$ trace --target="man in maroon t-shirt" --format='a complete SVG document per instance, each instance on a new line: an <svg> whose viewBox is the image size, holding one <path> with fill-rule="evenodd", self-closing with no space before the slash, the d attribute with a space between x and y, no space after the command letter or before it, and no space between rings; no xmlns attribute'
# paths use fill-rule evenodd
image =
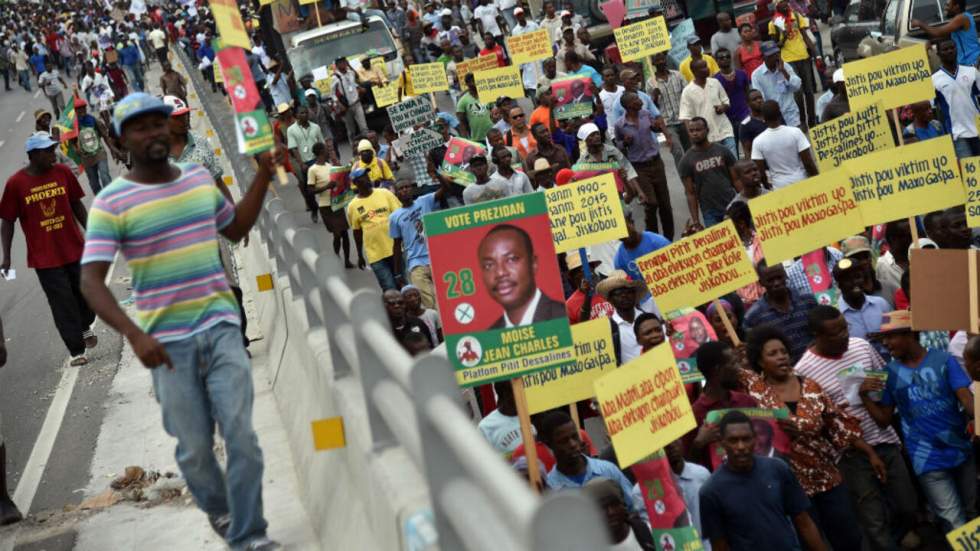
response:
<svg viewBox="0 0 980 551"><path fill-rule="evenodd" d="M25 235L28 267L34 268L50 305L55 324L72 357L71 366L87 364L86 349L96 346L97 340L90 328L96 318L80 292L80 261L84 245L83 229L87 220L87 213L81 200L84 194L76 178L67 166L55 163L55 148L57 144L47 133L35 133L25 142L29 164L8 179L0 199L0 238L3 255L0 271L6 274L11 267L11 248L14 232L14 222L18 220Z"/></svg>

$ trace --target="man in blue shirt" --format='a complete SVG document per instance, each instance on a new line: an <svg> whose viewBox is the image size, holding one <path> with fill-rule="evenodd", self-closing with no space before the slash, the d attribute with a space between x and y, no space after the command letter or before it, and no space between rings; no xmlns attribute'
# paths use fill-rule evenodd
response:
<svg viewBox="0 0 980 551"><path fill-rule="evenodd" d="M757 264L760 285L765 289L765 293L747 312L744 321L746 331L762 325L770 325L781 328L789 341L791 359L794 364L802 357L813 337L808 320L809 311L818 305L812 294L801 295L791 290L787 283L787 274L781 263L769 267L764 260Z"/></svg>
<svg viewBox="0 0 980 551"><path fill-rule="evenodd" d="M764 58L764 64L758 67L753 73L751 78L752 88L762 92L764 99L776 101L779 105L785 125L799 127L801 123L799 108L795 100L795 93L801 89L802 81L796 74L791 66L782 61L780 50L776 44L771 42L764 42L761 47Z"/></svg>
<svg viewBox="0 0 980 551"><path fill-rule="evenodd" d="M857 263L848 258L840 260L833 269L833 276L841 294L837 304L838 309L842 312L847 322L849 335L856 338L867 339L869 334L877 333L881 326L883 316L893 308L883 298L865 293L867 274ZM890 359L887 350L880 342L873 340L872 344L886 362Z"/></svg>
<svg viewBox="0 0 980 551"><path fill-rule="evenodd" d="M395 274L405 274L404 278L418 289L422 297L422 303L425 307L434 309L436 305L429 253L422 223L422 216L437 210L438 201L445 195L446 186L451 185L447 181L435 191L416 198L417 185L412 180L399 179L394 188L395 193L402 204L402 208L395 210L391 215L389 221L389 235L394 239L393 254Z"/></svg>
<svg viewBox="0 0 980 551"><path fill-rule="evenodd" d="M945 532L957 528L976 517L977 477L973 451L967 429L967 419L974 416L973 397L970 391L971 380L957 360L945 351L924 349L919 342L919 334L912 330L910 311L902 310L887 313L877 337L881 339L893 358L887 366L887 382L869 378L860 387L860 399L877 424L882 427L889 426L897 408L909 458L933 511L947 524ZM870 394L881 392L880 401L875 401Z"/></svg>
<svg viewBox="0 0 980 551"><path fill-rule="evenodd" d="M144 76L139 49L133 40L128 39L123 48L119 51L121 64L125 69L136 91L144 91L145 85Z"/></svg>
<svg viewBox="0 0 980 551"><path fill-rule="evenodd" d="M644 278L636 263L636 259L667 246L671 244L670 240L659 234L649 231L639 232L636 228L631 215L626 213L627 236L621 239L621 244L614 257L614 267L627 273L633 281L643 282Z"/></svg>

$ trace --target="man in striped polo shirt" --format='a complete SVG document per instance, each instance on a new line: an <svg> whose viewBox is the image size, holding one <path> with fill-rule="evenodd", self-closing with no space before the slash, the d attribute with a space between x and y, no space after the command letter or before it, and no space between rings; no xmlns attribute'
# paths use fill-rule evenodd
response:
<svg viewBox="0 0 980 551"><path fill-rule="evenodd" d="M116 133L131 156L132 169L108 185L92 204L82 260L82 292L96 314L125 337L144 366L151 369L154 391L160 404L165 430L178 439L176 460L199 507L206 513L212 526L235 550L268 551L280 547L265 536L267 524L262 512L262 453L252 426L253 389L250 365L239 331L239 311L219 259L218 232L233 242L245 237L258 216L274 167L270 153L260 155L257 175L237 208L220 193L207 169L199 164L172 164L169 159L170 149L169 116L173 107L146 93L132 93L117 104L112 118ZM130 263L136 307L135 322L121 308L105 284L105 277L117 251ZM228 459L225 477L212 450L215 420L225 440Z"/></svg>
<svg viewBox="0 0 980 551"><path fill-rule="evenodd" d="M857 395L858 377L847 378L839 373L850 368L863 368L863 372L884 372L885 366L883 359L864 339L849 336L848 324L842 313L832 306L820 305L810 310L808 317L814 340L795 367L796 372L817 382L834 402L860 421L864 439L873 448L884 465L873 465L866 454L852 448L844 452L838 464L854 501L859 523L872 550L895 549L894 528L914 526L914 516L917 504L916 495L902 453L900 440L892 427L881 428L874 421Z"/></svg>

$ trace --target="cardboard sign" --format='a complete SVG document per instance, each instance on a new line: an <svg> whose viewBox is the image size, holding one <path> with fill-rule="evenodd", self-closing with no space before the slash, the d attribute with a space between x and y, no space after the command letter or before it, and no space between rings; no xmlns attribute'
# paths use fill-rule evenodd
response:
<svg viewBox="0 0 980 551"><path fill-rule="evenodd" d="M384 86L372 86L371 90L375 100L375 103L378 108L382 108L397 103L399 98L399 86L397 80Z"/></svg>
<svg viewBox="0 0 980 551"><path fill-rule="evenodd" d="M722 223L711 227L636 260L637 266L661 310L665 312L685 307L696 307L758 280L757 275L731 220L726 220Z"/></svg>
<svg viewBox="0 0 980 551"><path fill-rule="evenodd" d="M771 457L776 454L786 456L790 450L790 439L778 425L777 420L789 418L789 411L785 409L743 408L734 408L709 411L705 419L706 424L718 424L727 412L735 410L743 412L751 421L755 430L755 455L766 457ZM711 444L710 458L712 470L716 470L724 460L727 454L718 442Z"/></svg>
<svg viewBox="0 0 980 551"><path fill-rule="evenodd" d="M548 29L539 29L539 30L521 34L519 35L506 37L506 48L510 56L512 65L519 65L549 58L553 56L550 37Z"/></svg>
<svg viewBox="0 0 980 551"><path fill-rule="evenodd" d="M968 226L972 228L976 227L980 227L980 179L980 157L963 158L959 160L961 166L966 195L966 213Z"/></svg>
<svg viewBox="0 0 980 551"><path fill-rule="evenodd" d="M600 4L599 7L605 16L607 21L612 28L615 29L620 27L627 13L627 9L623 0L610 0Z"/></svg>
<svg viewBox="0 0 980 551"><path fill-rule="evenodd" d="M856 110L880 100L885 110L924 100L931 100L936 93L931 80L931 71L925 43L921 43L856 61L845 63L843 67L850 108Z"/></svg>
<svg viewBox="0 0 980 551"><path fill-rule="evenodd" d="M627 25L614 29L615 41L619 48L621 57L624 62L643 59L661 51L671 50L671 40L663 17L659 16L654 18Z"/></svg>
<svg viewBox="0 0 980 551"><path fill-rule="evenodd" d="M611 174L614 176L617 192L622 193L624 189L624 183L620 165L614 161L608 162L581 162L577 163L570 168L573 172L572 180L575 181L583 180L604 174Z"/></svg>
<svg viewBox="0 0 980 551"><path fill-rule="evenodd" d="M864 226L873 225L956 206L966 203L966 195L960 176L951 137L944 136L864 156L845 162L844 167L848 172L854 198L858 201Z"/></svg>
<svg viewBox="0 0 980 551"><path fill-rule="evenodd" d="M250 50L252 46L244 26L236 0L209 0L209 2L213 16L224 46L236 46Z"/></svg>
<svg viewBox="0 0 980 551"><path fill-rule="evenodd" d="M421 128L413 133L409 139L408 143L403 152L406 157L414 157L427 155L431 149L443 145L445 141L439 132L426 128Z"/></svg>
<svg viewBox="0 0 980 551"><path fill-rule="evenodd" d="M498 67L498 62L496 54L488 54L475 58L456 63L457 77L461 87L465 88L465 76L469 73L473 73L493 69Z"/></svg>
<svg viewBox="0 0 980 551"><path fill-rule="evenodd" d="M616 240L627 235L627 231L621 204L612 173L590 179L573 182L563 186L545 190L556 250L561 253L595 244Z"/></svg>
<svg viewBox="0 0 980 551"><path fill-rule="evenodd" d="M476 181L476 177L469 168L469 164L472 157L478 154L486 155L486 148L480 143L456 137L451 137L442 164L439 169L439 173L459 184L465 186L472 184Z"/></svg>
<svg viewBox="0 0 980 551"><path fill-rule="evenodd" d="M404 98L399 102L387 108L388 117L396 133L405 130L413 128L417 125L429 122L433 117L433 107L428 98L419 96L414 96Z"/></svg>
<svg viewBox="0 0 980 551"><path fill-rule="evenodd" d="M487 104L494 102L501 97L519 98L524 96L523 81L518 66L506 66L497 68L475 72L474 77L480 103Z"/></svg>
<svg viewBox="0 0 980 551"><path fill-rule="evenodd" d="M820 172L827 172L839 167L844 161L874 152L892 148L895 146L882 102L878 101L863 108L855 110L830 121L813 127L810 131L810 139Z"/></svg>
<svg viewBox="0 0 980 551"><path fill-rule="evenodd" d="M455 368L458 384L467 387L528 375L549 368L575 365L575 351L564 304L563 289L552 238L544 194L532 193L428 214L423 219L424 231L427 236L438 307L446 339L447 355Z"/></svg>
<svg viewBox="0 0 980 551"><path fill-rule="evenodd" d="M586 116L591 116L593 108L592 80L587 76L574 76L555 80L551 85L551 90L555 100L553 113L556 120L561 120Z"/></svg>
<svg viewBox="0 0 980 551"><path fill-rule="evenodd" d="M969 254L980 255L979 251L970 251L963 249L930 249L914 248L910 255L910 286L912 305L912 325L914 330L921 331L935 330L944 331L968 330L970 326L969 283Z"/></svg>
<svg viewBox="0 0 980 551"><path fill-rule="evenodd" d="M669 346L660 345L595 381L596 396L620 466L624 468L640 461L696 427L697 425L678 370Z"/></svg>
<svg viewBox="0 0 980 551"><path fill-rule="evenodd" d="M594 383L596 379L616 368L616 361L610 323L606 316L570 326L574 347L575 364L567 366L544 370L524 377L524 384L530 415L594 397Z"/></svg>
<svg viewBox="0 0 980 551"><path fill-rule="evenodd" d="M958 528L953 530L946 534L946 538L953 551L975 551L980 550L980 518L977 518Z"/></svg>
<svg viewBox="0 0 980 551"><path fill-rule="evenodd" d="M861 232L864 228L858 206L843 171L832 171L801 181L750 200L749 205L767 262L771 265L803 254Z"/></svg>
<svg viewBox="0 0 980 551"><path fill-rule="evenodd" d="M433 63L417 64L409 66L409 71L411 78L413 90L416 95L439 91L448 91L449 87L448 80L444 65L438 61Z"/></svg>

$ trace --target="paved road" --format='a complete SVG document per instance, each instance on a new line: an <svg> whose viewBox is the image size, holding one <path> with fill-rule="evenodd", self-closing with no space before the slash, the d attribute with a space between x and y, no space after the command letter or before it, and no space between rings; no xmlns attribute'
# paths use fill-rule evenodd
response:
<svg viewBox="0 0 980 551"><path fill-rule="evenodd" d="M3 320L9 357L7 366L0 370L0 402L8 455L8 481L21 508L34 513L62 508L80 502L79 490L85 487L89 478L89 467L102 417L102 405L120 356L121 344L119 337L97 323L96 331L101 343L90 355L90 364L82 369L64 367L67 352L54 326L46 299L33 271L27 267L23 234L18 226L14 239L12 265L18 274L14 281L0 281L0 316ZM0 182L4 180L27 163L22 144L34 127L33 110L49 106L46 98L16 88L10 92L0 92ZM71 549L74 535L69 531L40 542L16 547L18 551ZM7 533L0 537L0 551L8 549L15 537ZM112 286L118 297L125 298L127 291L124 284L116 283ZM90 193L85 176L80 176L83 188ZM116 271L115 279L129 275ZM119 168L112 166L112 173L117 174Z"/></svg>

